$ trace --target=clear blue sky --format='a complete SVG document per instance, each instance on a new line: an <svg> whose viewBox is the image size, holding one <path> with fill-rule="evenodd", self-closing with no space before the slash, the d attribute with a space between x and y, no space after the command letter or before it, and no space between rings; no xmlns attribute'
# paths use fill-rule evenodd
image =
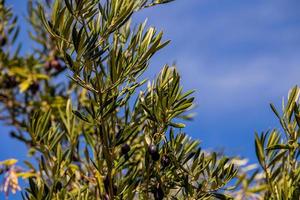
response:
<svg viewBox="0 0 300 200"><path fill-rule="evenodd" d="M273 102L280 108L282 97L286 96L289 88L299 83L300 67L300 0L274 0L270 1L254 0L250 1L238 0L178 0L173 3L167 5L146 10L136 15L133 22L138 22L148 17L148 24L152 25L165 32L164 38L172 41L170 45L155 56L147 75L153 78L164 64L176 62L182 75L183 85L186 89L196 89L197 115L194 121L188 124L186 132L194 138L201 139L203 148L210 149L224 149L228 154L249 157L252 162L256 162L254 150L254 131L260 132L279 125L269 107L269 103ZM7 129L3 128L0 143L0 160L10 157L24 158L25 148L19 143L11 140L6 134ZM12 5L22 18L25 14L26 0L7 0L7 3ZM20 39L25 42L23 53L30 46L27 32L23 31ZM26 29L25 19L21 19L21 26Z"/></svg>

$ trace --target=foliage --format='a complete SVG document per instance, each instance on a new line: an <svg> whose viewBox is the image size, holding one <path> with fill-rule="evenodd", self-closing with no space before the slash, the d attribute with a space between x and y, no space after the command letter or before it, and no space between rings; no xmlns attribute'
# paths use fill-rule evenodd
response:
<svg viewBox="0 0 300 200"><path fill-rule="evenodd" d="M299 132L300 118L299 101L300 87L294 87L289 94L287 103L283 102L282 110L284 114L280 115L272 103L271 107L275 114L278 118L281 125L282 133L275 129L261 134L261 136L256 135L255 141L256 153L260 164L264 172L264 184L266 185L267 189L264 194L264 199L298 199L300 195L300 178L299 155L300 151L299 140Z"/></svg>
<svg viewBox="0 0 300 200"><path fill-rule="evenodd" d="M152 56L167 45L169 41L163 41L162 34L153 27L148 27L145 23L134 26L130 22L133 14L143 9L170 2L170 0L106 0L58 0L44 4L33 1L28 2L28 21L32 27L30 35L35 44L35 50L24 56L17 51L11 56L11 50L18 32L15 18L1 0L1 34L8 42L3 42L0 53L1 81L1 90L2 120L16 129L10 135L27 144L29 153L37 162L25 162L27 169L19 169L20 173L16 173L14 160L8 160L2 163L2 172L12 175L14 181L18 175L28 179L28 185L23 193L23 199L172 199L227 199L231 198L225 191L229 189L227 185L236 175L237 169L229 158L213 152L209 153L201 150L199 142L191 139L183 132L184 120L191 118L189 110L193 107L192 91L184 92L180 84L180 77L175 66L164 66L155 81L143 80L142 76L147 69ZM63 78L67 71L69 79Z"/></svg>
<svg viewBox="0 0 300 200"><path fill-rule="evenodd" d="M170 42L163 40L163 33L144 23L135 25L131 22L132 15L144 9L153 9L158 5L168 3L173 0L73 0L37 2L32 0L28 1L28 21L31 26L30 35L35 48L25 55L20 54L21 45L16 44L19 31L17 18L6 4L4 0L0 0L0 100L1 104L0 119L9 126L14 128L10 135L22 142L28 147L28 154L31 158L24 161L26 167L22 168L16 159L10 159L0 162L0 174L4 175L2 189L7 197L18 190L22 190L22 198L28 200L61 199L173 199L299 199L300 194L299 139L300 124L299 87L295 87L290 91L287 103L283 102L282 115L271 104L271 108L279 120L281 128L267 131L255 136L255 146L258 164L248 164L248 160L236 157L230 158L216 152L209 152L201 150L199 141L191 139L184 131L185 121L191 119L194 98L191 96L194 91L184 91L180 83L180 77L175 66L165 65L155 80L144 79L144 73L148 68L152 57ZM18 181L20 177L26 180L26 187L21 189Z"/></svg>
<svg viewBox="0 0 300 200"><path fill-rule="evenodd" d="M300 198L300 187L299 182L300 178L299 155L299 127L300 123L299 116L299 100L300 88L296 85L289 93L287 102L283 101L282 104L282 114L279 113L273 104L271 104L271 108L279 120L281 126L280 129L274 129L263 132L259 135L255 132L255 145L256 155L261 169L258 169L257 166L241 164L243 165L236 176L238 181L235 190L231 193L238 199L255 199L267 200L271 199L275 200L284 199L288 199L295 200Z"/></svg>

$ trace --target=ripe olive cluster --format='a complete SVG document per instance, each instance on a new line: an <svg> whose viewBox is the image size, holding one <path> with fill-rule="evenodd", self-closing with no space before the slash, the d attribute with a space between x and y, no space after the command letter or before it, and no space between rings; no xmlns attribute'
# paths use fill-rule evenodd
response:
<svg viewBox="0 0 300 200"><path fill-rule="evenodd" d="M7 74L5 74L3 75L2 84L2 89L12 89L18 86L20 83L15 76ZM36 94L39 90L40 87L38 82L36 81L34 81L34 83L33 81L29 87L29 91L30 90L32 94Z"/></svg>
<svg viewBox="0 0 300 200"><path fill-rule="evenodd" d="M20 80L18 80L16 76L5 73L2 77L3 77L1 81L1 88L4 89L12 89L16 87L20 84ZM49 72L49 71L53 69L59 72L63 70L63 68L58 58L56 57L46 62L45 66L45 70ZM34 96L40 89L40 85L38 81L34 81L30 84L29 89L29 90ZM7 40L5 36L1 36L0 34L0 47L4 46L6 44Z"/></svg>
<svg viewBox="0 0 300 200"><path fill-rule="evenodd" d="M7 89L11 89L15 87L19 84L18 81L17 81L15 76L10 76L12 75L5 74L3 77L2 84L3 88Z"/></svg>
<svg viewBox="0 0 300 200"><path fill-rule="evenodd" d="M150 155L152 160L154 161L158 161L160 159L160 155L158 151L158 149L156 145L149 145L148 150L148 151ZM165 167L169 166L170 162L170 160L169 156L165 154L165 156L164 154L161 158L161 163L163 167Z"/></svg>
<svg viewBox="0 0 300 200"><path fill-rule="evenodd" d="M149 145L147 150L151 158L154 162L161 161L161 165L164 169L165 168L169 166L171 162L170 157L166 154L160 156L158 147L156 145L150 144L152 145ZM152 193L155 200L162 200L164 197L164 192L162 188L159 185L152 189ZM121 146L121 155L128 156L128 152L130 152L131 148L127 143L126 143ZM104 181L105 188L108 193L108 191L109 181L107 177L106 177ZM113 185L113 189L114 195L117 191L117 186L115 185ZM107 195L103 198L105 199L109 199L108 195Z"/></svg>
<svg viewBox="0 0 300 200"><path fill-rule="evenodd" d="M155 162L159 160L160 159L162 168L165 168L169 166L171 162L170 157L166 154L165 154L161 157L159 153L158 147L155 145L152 144L148 146L148 152L151 157L151 159ZM161 186L159 184L158 186L154 188L152 192L155 200L163 200L164 196L164 192Z"/></svg>

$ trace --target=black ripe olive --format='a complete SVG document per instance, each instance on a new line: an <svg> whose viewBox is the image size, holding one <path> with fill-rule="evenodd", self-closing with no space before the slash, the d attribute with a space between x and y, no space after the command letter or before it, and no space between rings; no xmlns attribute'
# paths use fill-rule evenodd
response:
<svg viewBox="0 0 300 200"><path fill-rule="evenodd" d="M163 200L164 196L164 193L161 187L159 187L155 189L153 193L154 195L154 199L157 200Z"/></svg>
<svg viewBox="0 0 300 200"><path fill-rule="evenodd" d="M161 161L162 166L165 167L169 166L170 162L170 160L169 156L165 155L163 155Z"/></svg>
<svg viewBox="0 0 300 200"><path fill-rule="evenodd" d="M130 150L130 146L127 144L123 144L121 148L121 151L123 155L127 154Z"/></svg>
<svg viewBox="0 0 300 200"><path fill-rule="evenodd" d="M53 59L50 64L51 64L51 68L53 68L59 71L60 69L61 71L62 67L58 59Z"/></svg>
<svg viewBox="0 0 300 200"><path fill-rule="evenodd" d="M7 38L4 36L0 36L0 45L1 47L5 46L7 42Z"/></svg>
<svg viewBox="0 0 300 200"><path fill-rule="evenodd" d="M61 182L59 182L61 181L57 182L55 188L56 192L60 191L61 190L63 186Z"/></svg>
<svg viewBox="0 0 300 200"><path fill-rule="evenodd" d="M158 152L157 147L154 145L150 145L148 148L148 150L150 155L154 154Z"/></svg>
<svg viewBox="0 0 300 200"><path fill-rule="evenodd" d="M62 67L58 59L56 58L55 58L51 60L46 62L45 65L45 70L47 71L51 71L49 70L54 69L58 71L59 71L63 68Z"/></svg>
<svg viewBox="0 0 300 200"><path fill-rule="evenodd" d="M33 82L30 86L29 88L32 93L32 94L36 94L39 89L39 87L40 87L38 82Z"/></svg>
<svg viewBox="0 0 300 200"><path fill-rule="evenodd" d="M148 151L151 156L152 160L155 161L159 160L160 156L158 152L158 150L156 146L155 145L151 145L148 147Z"/></svg>
<svg viewBox="0 0 300 200"><path fill-rule="evenodd" d="M17 82L15 77L13 76L7 75L7 73L4 77L3 84L4 88L8 89L16 87L18 84L18 82Z"/></svg>

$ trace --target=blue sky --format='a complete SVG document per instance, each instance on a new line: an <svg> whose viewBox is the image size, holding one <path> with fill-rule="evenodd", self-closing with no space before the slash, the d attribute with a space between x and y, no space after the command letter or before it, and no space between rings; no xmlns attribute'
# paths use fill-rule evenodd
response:
<svg viewBox="0 0 300 200"><path fill-rule="evenodd" d="M162 64L176 62L181 73L184 87L188 89L196 89L197 116L193 122L188 125L187 131L190 135L201 140L203 147L213 149L224 149L229 154L249 157L252 161L256 161L254 151L254 131L260 132L274 127L278 127L278 123L269 107L269 103L273 102L279 107L281 103L282 97L286 96L289 88L299 83L300 45L300 2L295 0L279 0L267 1L255 0L251 1L231 0L191 0L187 1L179 0L171 4L154 9L150 9L139 15L140 18L148 17L148 22L165 31L165 37L172 40L171 44L155 58L153 67L158 70Z"/></svg>
<svg viewBox="0 0 300 200"><path fill-rule="evenodd" d="M194 138L201 139L203 148L210 149L224 149L228 154L249 157L252 162L256 162L254 150L254 131L260 132L279 125L269 107L269 103L273 102L280 108L282 97L286 96L289 89L296 84L299 84L300 64L300 0L274 0L270 1L254 0L250 1L238 0L178 0L173 3L152 9L148 9L134 16L134 22L138 22L148 18L148 24L164 31L164 39L171 39L171 44L155 56L147 75L152 78L166 62L171 64L175 61L181 74L184 88L197 90L195 94L197 105L195 111L197 115L193 122L189 123L186 132ZM25 154L25 148L19 143L11 140L6 134L7 129L3 127L0 145L1 154L0 159L15 156L22 158ZM7 0L21 16L25 14L25 7L26 1L14 0ZM28 42L28 34L24 30L20 39ZM25 43L23 51L30 47L30 43ZM26 27L25 21L21 18L22 28Z"/></svg>

